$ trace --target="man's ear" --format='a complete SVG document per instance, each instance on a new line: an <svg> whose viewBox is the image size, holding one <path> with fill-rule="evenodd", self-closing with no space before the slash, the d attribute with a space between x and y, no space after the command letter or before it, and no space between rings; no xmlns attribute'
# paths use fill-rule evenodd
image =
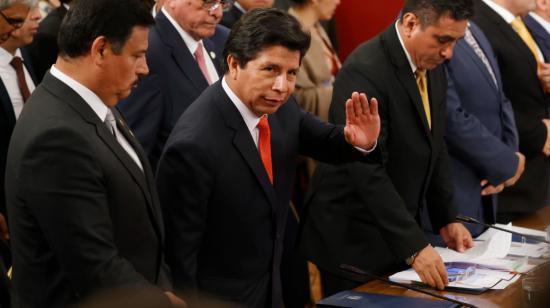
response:
<svg viewBox="0 0 550 308"><path fill-rule="evenodd" d="M238 72L240 68L240 63L239 59L234 56L230 54L230 55L227 56L227 59L226 59L229 72L229 75L231 79L236 79L238 75Z"/></svg>
<svg viewBox="0 0 550 308"><path fill-rule="evenodd" d="M101 64L103 61L105 56L110 50L111 46L105 36L98 36L92 43L90 50L90 54L95 64Z"/></svg>
<svg viewBox="0 0 550 308"><path fill-rule="evenodd" d="M410 37L415 29L420 26L420 21L418 17L413 13L411 12L407 12L402 18L402 23L405 35L410 38Z"/></svg>

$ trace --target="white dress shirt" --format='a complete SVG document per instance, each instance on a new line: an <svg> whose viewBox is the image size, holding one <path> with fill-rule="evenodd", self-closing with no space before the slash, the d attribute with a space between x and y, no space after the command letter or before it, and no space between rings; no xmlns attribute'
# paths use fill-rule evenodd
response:
<svg viewBox="0 0 550 308"><path fill-rule="evenodd" d="M514 20L516 17L510 11L491 0L481 0L492 9L506 21L506 23L511 24ZM539 57L539 59L544 59L544 57L541 51L536 42L535 43L536 51Z"/></svg>
<svg viewBox="0 0 550 308"><path fill-rule="evenodd" d="M196 50L199 45L199 42L201 42L202 47L208 73L211 81L214 83L220 78L212 61L212 57L216 58L215 57L215 53L211 53L206 50L201 40L197 41L183 29L180 26L168 12L167 12L164 7L161 10L180 35L188 49L194 57L194 55Z"/></svg>
<svg viewBox="0 0 550 308"><path fill-rule="evenodd" d="M252 112L245 103L241 101L239 97L231 90L226 81L224 76L222 79L222 87L232 102L236 107L241 115L252 137L257 148L258 146L259 134L259 130L257 126L261 118Z"/></svg>
<svg viewBox="0 0 550 308"><path fill-rule="evenodd" d="M398 26L399 21L398 20L395 24L395 28L397 35L398 38L403 50L405 53L407 59L412 71L413 75L416 73L417 68L416 64L412 61L412 57L411 57L404 44L403 40L399 31Z"/></svg>
<svg viewBox="0 0 550 308"><path fill-rule="evenodd" d="M19 86L17 78L17 74L15 70L10 63L14 56L4 49L0 47L0 77L7 91L11 101L16 119L18 118L23 108L24 103L22 95ZM35 87L34 83L29 73L23 64L23 68L27 85L30 93L34 91ZM15 56L22 57L20 49L16 49Z"/></svg>
<svg viewBox="0 0 550 308"><path fill-rule="evenodd" d="M109 109L96 94L85 86L59 70L53 64L50 73L77 93L90 107L102 122L105 122L108 110ZM116 126L114 128L117 141L125 151L143 172L143 166L138 156L133 148Z"/></svg>

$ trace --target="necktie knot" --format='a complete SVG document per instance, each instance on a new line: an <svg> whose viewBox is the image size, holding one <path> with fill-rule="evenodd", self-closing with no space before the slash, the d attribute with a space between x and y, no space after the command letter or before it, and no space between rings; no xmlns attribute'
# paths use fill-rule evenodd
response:
<svg viewBox="0 0 550 308"><path fill-rule="evenodd" d="M108 109L108 111L104 122L107 127L116 138L116 129L115 131L116 123L116 119L111 109Z"/></svg>
<svg viewBox="0 0 550 308"><path fill-rule="evenodd" d="M10 62L10 64L14 69L16 73L19 88L22 96L23 102L26 102L30 95L30 91L27 84L25 75L23 67L23 62L21 58L22 57L14 56Z"/></svg>
<svg viewBox="0 0 550 308"><path fill-rule="evenodd" d="M267 116L262 116L260 119L260 120L257 125L260 131L267 129L269 129L269 124Z"/></svg>

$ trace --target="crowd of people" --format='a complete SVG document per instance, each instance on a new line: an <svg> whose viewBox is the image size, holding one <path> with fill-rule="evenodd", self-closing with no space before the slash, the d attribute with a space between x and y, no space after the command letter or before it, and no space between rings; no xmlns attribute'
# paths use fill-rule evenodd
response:
<svg viewBox="0 0 550 308"><path fill-rule="evenodd" d="M0 0L0 307L119 307L305 307L310 304L308 261L318 267L324 297L359 286L364 281L340 269L340 264L349 264L379 276L412 266L424 283L441 290L448 284L446 268L433 246L444 246L461 252L474 246L473 239L485 230L481 225L464 225L455 219L460 214L487 223L507 223L533 213L549 204L550 176L550 15L549 0L406 0L396 19L378 35L358 46L344 62L340 61L333 16L341 0L65 0L40 6L38 0Z"/></svg>

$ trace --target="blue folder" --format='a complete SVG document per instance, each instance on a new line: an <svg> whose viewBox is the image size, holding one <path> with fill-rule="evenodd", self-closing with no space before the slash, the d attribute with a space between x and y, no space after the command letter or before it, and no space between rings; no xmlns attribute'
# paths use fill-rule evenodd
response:
<svg viewBox="0 0 550 308"><path fill-rule="evenodd" d="M357 307L380 308L432 308L445 308L458 307L458 305L454 303L438 300L431 300L420 298L405 297L352 291L342 291L327 298L323 299L317 303L317 307L346 307L353 308Z"/></svg>

